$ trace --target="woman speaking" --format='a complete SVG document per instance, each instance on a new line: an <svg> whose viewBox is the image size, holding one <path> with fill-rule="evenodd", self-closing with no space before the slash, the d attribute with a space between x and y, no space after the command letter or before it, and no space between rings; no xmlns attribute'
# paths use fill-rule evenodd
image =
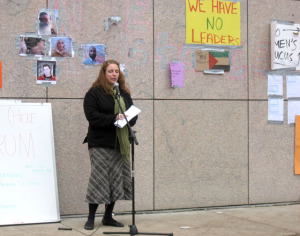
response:
<svg viewBox="0 0 300 236"><path fill-rule="evenodd" d="M125 82L125 78L120 69L119 62L112 60L108 60L103 63L99 75L85 96L83 105L86 118L89 123L87 136L84 141L88 143L89 154L91 163L91 173L88 185L86 197L86 201L89 205L89 212L88 219L84 228L91 231L94 227L95 214L99 204L105 204L105 212L101 224L118 227L123 227L123 224L113 219L112 214L116 200L131 200L132 195L131 188L130 146L129 137L129 132L127 126L123 128L118 128L114 125L115 121L125 119L122 113L116 98L116 91L113 86L118 81L120 88L120 94L119 98L121 107L125 112L133 103L130 95L130 91ZM136 123L137 115L129 122L132 127Z"/></svg>

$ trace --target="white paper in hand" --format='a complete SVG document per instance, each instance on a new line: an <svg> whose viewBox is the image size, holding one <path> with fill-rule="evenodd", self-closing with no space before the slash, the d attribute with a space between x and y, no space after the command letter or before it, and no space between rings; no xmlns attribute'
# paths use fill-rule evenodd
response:
<svg viewBox="0 0 300 236"><path fill-rule="evenodd" d="M125 114L127 117L128 122L142 111L133 105L125 112L125 113ZM122 119L124 120L118 120L113 124L116 126L120 128L122 128L127 124L126 119Z"/></svg>

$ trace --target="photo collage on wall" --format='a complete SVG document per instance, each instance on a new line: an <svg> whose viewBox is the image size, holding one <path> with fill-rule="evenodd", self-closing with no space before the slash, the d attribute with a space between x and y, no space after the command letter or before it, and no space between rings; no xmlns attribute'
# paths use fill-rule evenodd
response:
<svg viewBox="0 0 300 236"><path fill-rule="evenodd" d="M57 21L58 21L58 10L48 9L41 9L38 15L38 28L37 33L27 33L24 35L20 35L20 44L19 55L33 58L37 58L37 63L36 84L41 84L46 86L56 84L56 62L57 58L73 58L74 56L73 45L72 38L64 36L59 36L58 32L59 32ZM82 63L84 65L102 65L105 60L105 45L101 44L82 44L81 47L83 52Z"/></svg>

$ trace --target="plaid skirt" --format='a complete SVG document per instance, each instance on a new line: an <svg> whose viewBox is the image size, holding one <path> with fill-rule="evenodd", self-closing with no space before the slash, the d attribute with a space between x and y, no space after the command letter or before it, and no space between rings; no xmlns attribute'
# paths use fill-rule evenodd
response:
<svg viewBox="0 0 300 236"><path fill-rule="evenodd" d="M132 196L131 179L131 170L130 163L126 162L122 156L119 151L111 149L101 148L90 148L89 152L91 163L91 175L89 180L85 202L96 204L108 204L115 201L120 200L131 200Z"/></svg>

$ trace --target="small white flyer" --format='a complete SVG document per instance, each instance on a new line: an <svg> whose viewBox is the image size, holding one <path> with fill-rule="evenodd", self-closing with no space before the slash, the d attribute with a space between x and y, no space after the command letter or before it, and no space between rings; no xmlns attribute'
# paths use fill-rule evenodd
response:
<svg viewBox="0 0 300 236"><path fill-rule="evenodd" d="M271 121L283 121L283 98L270 98L269 96L268 103L268 120Z"/></svg>
<svg viewBox="0 0 300 236"><path fill-rule="evenodd" d="M290 98L300 98L300 76L298 75L287 75L286 78L287 96L288 100Z"/></svg>
<svg viewBox="0 0 300 236"><path fill-rule="evenodd" d="M272 95L279 96L283 96L283 76L281 75L268 75L268 96Z"/></svg>
<svg viewBox="0 0 300 236"><path fill-rule="evenodd" d="M288 100L288 124L291 124L295 123L295 117L296 115L300 115L300 101L298 100Z"/></svg>
<svg viewBox="0 0 300 236"><path fill-rule="evenodd" d="M126 111L125 110L125 114L127 118L128 122L137 115L141 112L141 110L133 105ZM120 128L122 128L127 124L126 119L122 119L124 120L118 120L113 124L116 126Z"/></svg>

